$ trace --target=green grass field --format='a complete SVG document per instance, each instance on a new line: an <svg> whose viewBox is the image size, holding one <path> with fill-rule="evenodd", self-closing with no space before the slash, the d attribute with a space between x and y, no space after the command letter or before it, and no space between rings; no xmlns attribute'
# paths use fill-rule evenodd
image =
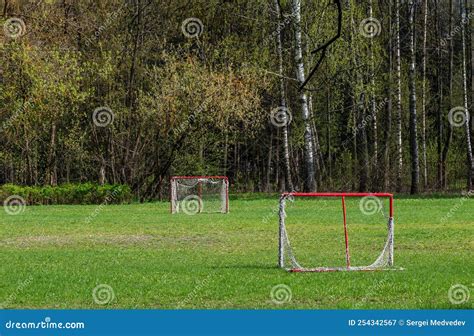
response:
<svg viewBox="0 0 474 336"><path fill-rule="evenodd" d="M289 273L276 267L278 240L277 196L263 198L255 195L242 195L231 199L231 214L169 215L169 203L158 203L104 206L89 224L84 221L98 207L94 206L29 206L19 215L0 214L0 304L6 308L265 308L273 309L398 308L472 308L472 300L455 306L448 298L448 291L452 285L463 284L472 290L474 262L473 257L474 198L403 198L395 200L395 266L404 267L403 271L313 273ZM318 211L313 201L298 202L298 207L288 210L288 230L293 230L295 249L305 262L344 263L344 244L339 199L328 201L325 206L333 211ZM367 262L380 251L375 246L383 235L384 219L367 221L350 214L357 208L357 203L348 203L348 225L354 262ZM93 300L93 291L99 284L108 284L114 291L114 299L103 306ZM280 284L286 284L291 290L291 300L282 304L275 304L271 298L272 287ZM451 211L452 217L445 217Z"/></svg>

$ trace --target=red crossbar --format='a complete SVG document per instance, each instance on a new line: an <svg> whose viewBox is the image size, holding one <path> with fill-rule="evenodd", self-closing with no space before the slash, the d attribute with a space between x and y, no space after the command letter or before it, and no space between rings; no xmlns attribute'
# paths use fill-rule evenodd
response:
<svg viewBox="0 0 474 336"><path fill-rule="evenodd" d="M172 176L171 179L190 179L207 178L211 178L215 179L219 178L223 179L228 180L228 177L226 176Z"/></svg>
<svg viewBox="0 0 474 336"><path fill-rule="evenodd" d="M341 192L327 193L311 192L313 193L293 192L286 192L280 195L283 197L285 196L308 197L364 197L368 196L381 197L388 197L390 200L390 206L389 204L390 212L390 217L393 217L394 210L393 207L393 194L389 193L384 193L376 192L372 193L368 192L360 193L347 193Z"/></svg>
<svg viewBox="0 0 474 336"><path fill-rule="evenodd" d="M295 196L302 196L302 197L306 196L335 197L343 197L341 196L350 197L361 197L366 196L387 197L393 197L393 194L389 193L382 193L378 192L370 193L371 192L363 193L351 193L337 192L333 193L317 192L306 193L300 192L286 192L281 195L284 196L290 195Z"/></svg>

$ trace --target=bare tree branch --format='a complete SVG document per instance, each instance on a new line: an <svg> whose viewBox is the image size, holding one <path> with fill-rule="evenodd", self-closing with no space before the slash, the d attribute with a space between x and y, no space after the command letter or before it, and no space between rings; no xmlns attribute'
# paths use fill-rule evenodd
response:
<svg viewBox="0 0 474 336"><path fill-rule="evenodd" d="M315 53L321 52L320 56L316 64L313 68L303 84L299 88L300 91L304 89L307 84L311 79L323 61L326 54L328 48L332 44L341 36L342 24L342 8L340 0L334 0L335 5L336 4L338 12L338 27L336 35L329 40L325 43L316 49L312 51L312 54L317 54Z"/></svg>

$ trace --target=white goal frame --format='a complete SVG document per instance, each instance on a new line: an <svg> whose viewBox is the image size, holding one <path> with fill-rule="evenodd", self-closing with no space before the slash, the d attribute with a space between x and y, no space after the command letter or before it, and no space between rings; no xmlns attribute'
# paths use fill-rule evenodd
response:
<svg viewBox="0 0 474 336"><path fill-rule="evenodd" d="M278 266L292 272L319 272L342 271L371 271L389 269L393 269L394 259L394 223L393 214L394 210L393 203L393 195L388 193L302 193L295 192L291 193L285 193L281 194L279 208L279 243ZM292 200L297 197L336 197L341 198L342 202L343 223L344 227L345 243L346 267L323 267L307 268L300 265L293 254L285 224L286 210L286 200ZM365 266L351 266L350 262L349 241L347 227L345 197L372 197L389 198L389 217L387 227L387 238L383 249L380 255L371 265Z"/></svg>
<svg viewBox="0 0 474 336"><path fill-rule="evenodd" d="M195 198L192 206L196 208L193 210L193 214L206 212L205 208L202 201L203 197L202 193L206 183L221 183L221 189L219 193L220 194L221 202L220 211L213 211L220 213L229 213L229 181L227 176L171 176L170 181L170 213L175 214L180 212L180 202L178 192L178 187L181 181L185 182L186 181L195 180L196 182L197 190L196 195L191 195Z"/></svg>

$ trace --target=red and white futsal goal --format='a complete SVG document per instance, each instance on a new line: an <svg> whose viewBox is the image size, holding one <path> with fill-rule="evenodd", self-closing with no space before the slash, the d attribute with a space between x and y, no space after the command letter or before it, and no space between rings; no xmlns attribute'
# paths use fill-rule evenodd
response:
<svg viewBox="0 0 474 336"><path fill-rule="evenodd" d="M394 243L393 195L388 193L305 193L293 192L291 193L283 193L280 198L279 211L279 266L289 271L296 272L358 271L367 271L389 269L393 269ZM320 253L309 256L302 253L305 265L297 258L297 254L290 244L290 235L288 229L288 221L292 222L293 233L300 238L298 242L305 246L297 252L312 250L325 250ZM363 232L363 237L355 241L355 250L368 250L369 252L364 251L363 258L359 258L355 263L351 261L351 237L348 227L352 225L350 233L358 233ZM290 201L292 205L297 200L301 200L304 206L298 211L294 210L293 222L292 215L287 213ZM327 223L332 223L332 236L327 235ZM320 224L319 231L307 232L312 228ZM340 264L332 266L328 260L337 260ZM385 219L375 218L368 215L380 214ZM378 232L378 241L374 237L374 231ZM330 259L339 252L339 258ZM371 244L363 239L372 239ZM324 245L331 246L331 250ZM363 265L356 265L359 261Z"/></svg>
<svg viewBox="0 0 474 336"><path fill-rule="evenodd" d="M199 213L229 213L229 199L228 192L229 184L227 176L172 176L170 180L170 193L171 213L175 214L181 212L192 215Z"/></svg>

